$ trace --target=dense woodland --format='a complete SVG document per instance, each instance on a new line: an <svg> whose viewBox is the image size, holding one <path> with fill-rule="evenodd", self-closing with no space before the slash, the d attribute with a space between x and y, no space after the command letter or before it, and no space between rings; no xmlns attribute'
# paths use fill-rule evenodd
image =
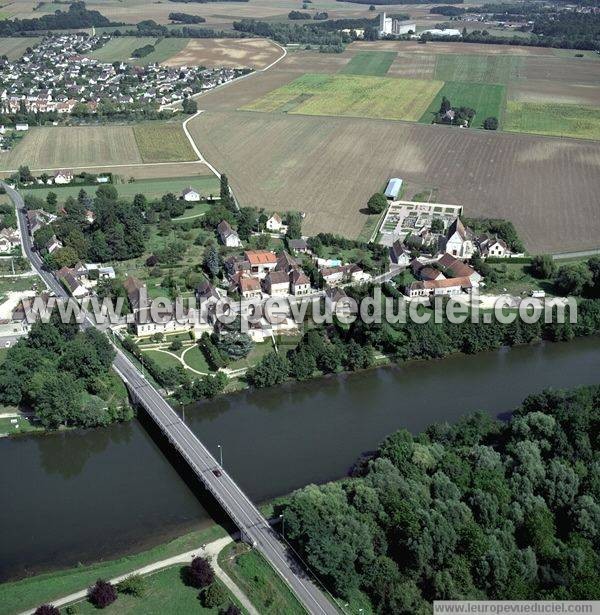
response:
<svg viewBox="0 0 600 615"><path fill-rule="evenodd" d="M372 458L360 460L352 478L320 486L311 485L296 492L274 512L284 515L286 536L333 593L345 599L360 599L359 592L365 593L376 612L412 615L430 614L432 600L485 599L600 599L600 386L565 392L551 390L527 398L507 423L498 422L481 413L461 419L456 425L434 424L415 437L403 429L386 438Z"/></svg>
<svg viewBox="0 0 600 615"><path fill-rule="evenodd" d="M63 324L56 311L48 324L39 321L32 325L29 335L8 350L5 361L0 367L0 403L11 406L21 405L32 409L43 426L49 429L55 429L61 426L76 426L89 427L105 425L117 420L125 420L132 417L132 412L127 404L126 395L116 376L110 369L115 354L106 336L92 327L80 332L78 324Z"/></svg>
<svg viewBox="0 0 600 615"><path fill-rule="evenodd" d="M51 14L41 16L40 18L26 19L0 20L0 36L13 36L18 35L24 32L53 30L74 29L82 29L89 28L93 26L100 27L115 25L121 25L112 22L98 11L94 10L88 10L84 2L73 2L66 11L59 10Z"/></svg>

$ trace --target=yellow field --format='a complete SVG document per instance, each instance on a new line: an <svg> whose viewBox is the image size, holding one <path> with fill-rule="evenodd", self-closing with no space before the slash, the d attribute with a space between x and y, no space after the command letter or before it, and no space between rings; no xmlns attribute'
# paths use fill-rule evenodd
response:
<svg viewBox="0 0 600 615"><path fill-rule="evenodd" d="M179 123L162 124L146 123L134 125L134 133L140 155L145 163L154 162L177 162L192 161L198 159L195 154Z"/></svg>
<svg viewBox="0 0 600 615"><path fill-rule="evenodd" d="M291 83L271 92L264 97L244 107L245 110L272 112L277 111L295 114L345 116L418 121L443 85L443 81L376 77L353 75L340 75L306 74Z"/></svg>

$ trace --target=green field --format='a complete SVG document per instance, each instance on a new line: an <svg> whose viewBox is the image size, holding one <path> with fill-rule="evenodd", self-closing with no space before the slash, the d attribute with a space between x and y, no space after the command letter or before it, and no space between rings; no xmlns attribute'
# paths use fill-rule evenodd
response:
<svg viewBox="0 0 600 615"><path fill-rule="evenodd" d="M154 37L115 37L102 47L86 55L104 62L128 61L134 64L141 65L164 61L175 55L187 45L189 39L185 38L168 38L157 41ZM142 58L132 58L131 55L134 50L146 45L155 45L155 51L148 55Z"/></svg>
<svg viewBox="0 0 600 615"><path fill-rule="evenodd" d="M443 96L449 99L453 107L469 107L476 110L476 114L471 124L472 128L479 128L486 117L496 117L501 122L506 90L505 86L497 84L487 84L447 82L440 90L420 119L421 123L431 123L434 115L439 110Z"/></svg>
<svg viewBox="0 0 600 615"><path fill-rule="evenodd" d="M375 51L363 51L356 54L339 72L344 74L363 75L382 76L386 74L397 55L397 52Z"/></svg>
<svg viewBox="0 0 600 615"><path fill-rule="evenodd" d="M214 175L209 176L187 176L176 178L163 178L138 180L130 183L114 184L121 197L130 198L141 192L149 199L158 198L169 192L178 195L189 185L204 195L219 194L219 181ZM26 191L44 200L50 191L57 193L59 203L63 203L68 196L77 197L81 187L77 186L42 188ZM189 203L190 207L184 214L185 217L199 213L197 203ZM95 193L97 186L85 186L84 189L90 194Z"/></svg>
<svg viewBox="0 0 600 615"><path fill-rule="evenodd" d="M446 54L436 56L436 63L434 75L436 79L449 82L468 82L506 84L510 80L517 78L522 59L518 56L498 55L489 55L485 56L473 55Z"/></svg>
<svg viewBox="0 0 600 615"><path fill-rule="evenodd" d="M297 114L316 115L347 116L418 121L424 113L444 83L438 81L345 75L306 74L245 107L244 110L265 111L277 111Z"/></svg>
<svg viewBox="0 0 600 615"><path fill-rule="evenodd" d="M0 55L6 55L9 60L16 60L21 58L28 46L29 47L33 47L39 43L42 37L8 37L6 38L0 38Z"/></svg>
<svg viewBox="0 0 600 615"><path fill-rule="evenodd" d="M198 159L185 135L182 126L178 123L157 124L153 123L135 124L133 131L140 154L144 163L159 162L177 162L192 161Z"/></svg>
<svg viewBox="0 0 600 615"><path fill-rule="evenodd" d="M508 131L534 133L546 135L600 140L600 108L566 104L540 103L528 103L513 101L508 101L506 115L503 128Z"/></svg>

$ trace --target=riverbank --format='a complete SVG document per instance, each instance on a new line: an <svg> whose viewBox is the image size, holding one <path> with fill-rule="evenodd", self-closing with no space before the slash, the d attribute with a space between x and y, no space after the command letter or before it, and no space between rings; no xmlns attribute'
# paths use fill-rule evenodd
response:
<svg viewBox="0 0 600 615"><path fill-rule="evenodd" d="M482 409L495 416L515 407L529 394L551 386L559 388L599 383L600 338L580 338L567 343L550 343L400 365L351 374L332 376L304 383L290 382L272 389L250 390L203 402L186 410L186 422L218 458L222 449L226 468L254 502L263 502L308 484L325 482L345 476L360 454L375 449L386 435L402 427L416 433L435 421L453 422L466 413ZM147 550L211 521L206 508L217 514L181 460L139 420L98 429L49 434L44 437L5 438L0 443L0 480L9 496L0 509L0 572L3 579L22 577L35 571L73 567L79 562L114 560L116 554Z"/></svg>

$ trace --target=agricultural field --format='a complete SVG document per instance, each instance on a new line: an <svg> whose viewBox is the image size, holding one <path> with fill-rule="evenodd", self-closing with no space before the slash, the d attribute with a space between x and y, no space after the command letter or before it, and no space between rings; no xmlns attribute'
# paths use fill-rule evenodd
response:
<svg viewBox="0 0 600 615"><path fill-rule="evenodd" d="M421 116L420 121L424 123L430 123L435 113L439 111L443 96L448 98L453 106L460 107L469 107L477 111L471 123L472 127L478 128L487 117L495 117L501 120L506 92L505 86L496 84L487 84L452 82L446 82L432 101L425 113Z"/></svg>
<svg viewBox="0 0 600 615"><path fill-rule="evenodd" d="M89 127L33 127L22 141L10 152L0 155L0 170L15 170L21 165L28 165L32 169L55 169L65 167L78 167L98 165L142 163L142 159L135 140L132 126L120 126L106 125Z"/></svg>
<svg viewBox="0 0 600 615"><path fill-rule="evenodd" d="M193 150L189 141L185 135L181 124L175 123L158 124L154 123L144 123L134 125L133 130L136 142L142 159L144 163L163 162L183 162L196 160L197 156Z"/></svg>
<svg viewBox="0 0 600 615"><path fill-rule="evenodd" d="M192 39L174 55L162 63L168 66L202 65L208 67L224 67L261 69L269 65L282 55L282 49L268 39Z"/></svg>
<svg viewBox="0 0 600 615"><path fill-rule="evenodd" d="M361 75L382 76L386 74L397 56L396 52L390 51L365 51L363 52L358 52L342 69L339 73L355 75Z"/></svg>
<svg viewBox="0 0 600 615"><path fill-rule="evenodd" d="M503 128L508 131L534 133L546 135L600 140L600 108L566 104L517 102L509 101L507 105L506 117Z"/></svg>
<svg viewBox="0 0 600 615"><path fill-rule="evenodd" d="M443 84L436 81L415 80L351 75L337 75L307 74L250 105L245 106L244 110L265 111L275 111L298 114L313 115L350 116L416 121L421 117Z"/></svg>
<svg viewBox="0 0 600 615"><path fill-rule="evenodd" d="M436 66L436 56L428 54L409 54L399 52L396 58L389 69L387 75L392 76L408 78L427 79L433 79Z"/></svg>
<svg viewBox="0 0 600 615"><path fill-rule="evenodd" d="M219 181L214 175L208 176L193 176L174 178L160 178L141 180L130 182L113 184L121 197L132 198L135 194L142 193L149 199L159 198L163 195L170 192L179 196L186 187L191 186L203 195L218 194L219 190ZM62 204L70 196L76 198L82 186L70 186L59 187L54 186L46 188L36 188L25 192L25 194L30 193L44 200L49 192L57 193L58 202ZM189 203L190 208L184 213L184 217L195 215L206 209L206 204ZM96 186L83 186L89 194L94 194L97 188ZM156 175L156 168L154 174Z"/></svg>
<svg viewBox="0 0 600 615"><path fill-rule="evenodd" d="M156 39L152 37L115 37L110 40L101 48L87 54L88 56L104 62L127 61L134 64L141 65L164 61L179 53L186 45L189 39L181 38L174 38ZM131 55L134 50L146 45L155 45L155 51L148 55L142 58L132 58Z"/></svg>
<svg viewBox="0 0 600 615"><path fill-rule="evenodd" d="M41 37L10 37L6 38L0 38L0 56L5 55L7 56L9 60L16 60L21 58L27 48L35 46L41 39Z"/></svg>
<svg viewBox="0 0 600 615"><path fill-rule="evenodd" d="M437 55L434 74L435 79L453 82L457 81L466 82L504 84L511 80L518 78L519 70L523 59L519 56L499 55L484 55L480 56L471 54L448 54L446 55Z"/></svg>
<svg viewBox="0 0 600 615"><path fill-rule="evenodd" d="M210 111L190 121L189 127L201 150L216 167L227 173L241 205L261 207L267 202L276 202L281 210L297 210L307 213L302 227L305 233L332 232L355 238L359 235L368 216L362 212L368 199L390 177L403 177L409 186L435 188L438 202L463 205L467 216L503 217L512 220L529 250L533 253L551 251L563 252L596 248L600 232L600 218L597 214L597 196L600 191L600 143L562 140L538 136L477 130L461 130L454 127L353 118Z"/></svg>

